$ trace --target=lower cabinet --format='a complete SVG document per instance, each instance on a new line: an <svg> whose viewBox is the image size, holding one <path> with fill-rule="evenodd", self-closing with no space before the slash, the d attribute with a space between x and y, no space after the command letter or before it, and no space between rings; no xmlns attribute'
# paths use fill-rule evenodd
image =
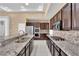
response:
<svg viewBox="0 0 79 59"><path fill-rule="evenodd" d="M26 55L25 51L26 53L26 47L24 47L17 56L25 56Z"/></svg>
<svg viewBox="0 0 79 59"><path fill-rule="evenodd" d="M29 54L30 56L33 49L33 38L30 42L29 49Z"/></svg>
<svg viewBox="0 0 79 59"><path fill-rule="evenodd" d="M47 44L52 56L66 56L68 55L64 53L61 49L61 48L58 47L55 43L50 40L47 40Z"/></svg>
<svg viewBox="0 0 79 59"><path fill-rule="evenodd" d="M25 53L27 54L24 56L29 56L30 55L29 52L29 48L28 46Z"/></svg>
<svg viewBox="0 0 79 59"><path fill-rule="evenodd" d="M67 54L65 54L62 50L61 52L61 56L67 56Z"/></svg>
<svg viewBox="0 0 79 59"><path fill-rule="evenodd" d="M54 56L59 56L59 52L54 48Z"/></svg>
<svg viewBox="0 0 79 59"><path fill-rule="evenodd" d="M50 53L52 49L51 46L52 45L50 40L47 40L47 44L50 51Z"/></svg>
<svg viewBox="0 0 79 59"><path fill-rule="evenodd" d="M33 39L20 51L20 53L16 56L30 56L33 49Z"/></svg>
<svg viewBox="0 0 79 59"><path fill-rule="evenodd" d="M53 47L52 43L48 38L47 43L47 45L49 49L51 54L53 55Z"/></svg>
<svg viewBox="0 0 79 59"><path fill-rule="evenodd" d="M55 53L54 48L54 46L52 44L51 49L51 55L55 56L54 55L54 51Z"/></svg>

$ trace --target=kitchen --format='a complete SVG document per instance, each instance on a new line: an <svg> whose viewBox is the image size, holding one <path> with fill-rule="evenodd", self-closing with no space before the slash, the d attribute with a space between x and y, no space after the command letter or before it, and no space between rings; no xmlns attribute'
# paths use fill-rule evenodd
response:
<svg viewBox="0 0 79 59"><path fill-rule="evenodd" d="M79 3L28 3L30 4L22 3L0 3L0 56L79 56L79 35L78 37L79 33L78 34L79 26L79 19L78 21L79 15L78 16L79 12Z"/></svg>

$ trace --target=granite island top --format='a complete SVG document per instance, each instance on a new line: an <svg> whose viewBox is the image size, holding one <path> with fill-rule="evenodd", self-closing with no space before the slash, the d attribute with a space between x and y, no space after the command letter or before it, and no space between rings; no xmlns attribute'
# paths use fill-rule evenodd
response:
<svg viewBox="0 0 79 59"><path fill-rule="evenodd" d="M26 37L29 37L26 42L18 43L15 42L15 40L8 44L4 46L0 46L0 56L14 56L18 55L18 54L24 47L33 37L33 35L26 35ZM10 39L14 37L15 36L11 37ZM17 37L16 35L15 37Z"/></svg>
<svg viewBox="0 0 79 59"><path fill-rule="evenodd" d="M66 40L64 41L56 41L49 35L47 35L51 40L53 42L64 52L69 56L79 56L79 44L77 44L77 45ZM72 39L72 38L71 37L71 39Z"/></svg>

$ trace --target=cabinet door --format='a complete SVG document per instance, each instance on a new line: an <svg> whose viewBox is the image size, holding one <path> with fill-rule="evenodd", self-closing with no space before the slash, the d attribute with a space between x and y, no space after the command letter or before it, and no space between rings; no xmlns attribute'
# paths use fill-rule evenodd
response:
<svg viewBox="0 0 79 59"><path fill-rule="evenodd" d="M45 29L43 30L49 29L49 23L40 23L40 29Z"/></svg>
<svg viewBox="0 0 79 59"><path fill-rule="evenodd" d="M26 56L29 56L29 47L27 47L26 50Z"/></svg>
<svg viewBox="0 0 79 59"><path fill-rule="evenodd" d="M53 29L53 17L50 21L50 29Z"/></svg>
<svg viewBox="0 0 79 59"><path fill-rule="evenodd" d="M49 27L49 23L45 23L45 29L47 29L48 31Z"/></svg>
<svg viewBox="0 0 79 59"><path fill-rule="evenodd" d="M65 30L71 30L71 4L65 4L67 5L63 7L65 8L62 9L62 29Z"/></svg>
<svg viewBox="0 0 79 59"><path fill-rule="evenodd" d="M79 30L79 3L76 3L72 4L72 29L74 29Z"/></svg>
<svg viewBox="0 0 79 59"><path fill-rule="evenodd" d="M57 16L55 14L54 19L54 24L57 20Z"/></svg>
<svg viewBox="0 0 79 59"><path fill-rule="evenodd" d="M44 23L40 23L40 29L44 29Z"/></svg>
<svg viewBox="0 0 79 59"><path fill-rule="evenodd" d="M57 48L54 48L54 56L59 56L59 52L55 49Z"/></svg>
<svg viewBox="0 0 79 59"><path fill-rule="evenodd" d="M18 55L19 56L25 56L26 55L25 52L25 48L26 50L25 46Z"/></svg>
<svg viewBox="0 0 79 59"><path fill-rule="evenodd" d="M33 26L33 23L31 22L26 22L26 26Z"/></svg>
<svg viewBox="0 0 79 59"><path fill-rule="evenodd" d="M36 28L40 27L40 23L38 22L33 22L34 27L38 27Z"/></svg>
<svg viewBox="0 0 79 59"><path fill-rule="evenodd" d="M67 56L62 50L61 52L61 56Z"/></svg>
<svg viewBox="0 0 79 59"><path fill-rule="evenodd" d="M29 52L29 54L30 56L33 49L33 37L32 40L30 42L29 49L30 54Z"/></svg>
<svg viewBox="0 0 79 59"><path fill-rule="evenodd" d="M59 11L57 15L57 20L61 20L61 11Z"/></svg>
<svg viewBox="0 0 79 59"><path fill-rule="evenodd" d="M51 51L52 49L51 53L53 57L54 55L54 48L52 44L51 49L52 47Z"/></svg>

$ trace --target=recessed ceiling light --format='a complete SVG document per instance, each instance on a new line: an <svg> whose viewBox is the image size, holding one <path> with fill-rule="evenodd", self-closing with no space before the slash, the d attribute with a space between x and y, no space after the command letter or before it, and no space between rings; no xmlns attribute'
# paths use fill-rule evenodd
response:
<svg viewBox="0 0 79 59"><path fill-rule="evenodd" d="M29 5L29 3L25 3L25 5Z"/></svg>
<svg viewBox="0 0 79 59"><path fill-rule="evenodd" d="M39 6L37 9L37 11L43 11L43 6Z"/></svg>
<svg viewBox="0 0 79 59"><path fill-rule="evenodd" d="M7 7L0 6L0 8L6 11L13 11Z"/></svg>
<svg viewBox="0 0 79 59"><path fill-rule="evenodd" d="M26 11L27 9L23 6L22 5L20 10L22 11Z"/></svg>
<svg viewBox="0 0 79 59"><path fill-rule="evenodd" d="M26 7L22 6L21 5L21 9L24 9Z"/></svg>

